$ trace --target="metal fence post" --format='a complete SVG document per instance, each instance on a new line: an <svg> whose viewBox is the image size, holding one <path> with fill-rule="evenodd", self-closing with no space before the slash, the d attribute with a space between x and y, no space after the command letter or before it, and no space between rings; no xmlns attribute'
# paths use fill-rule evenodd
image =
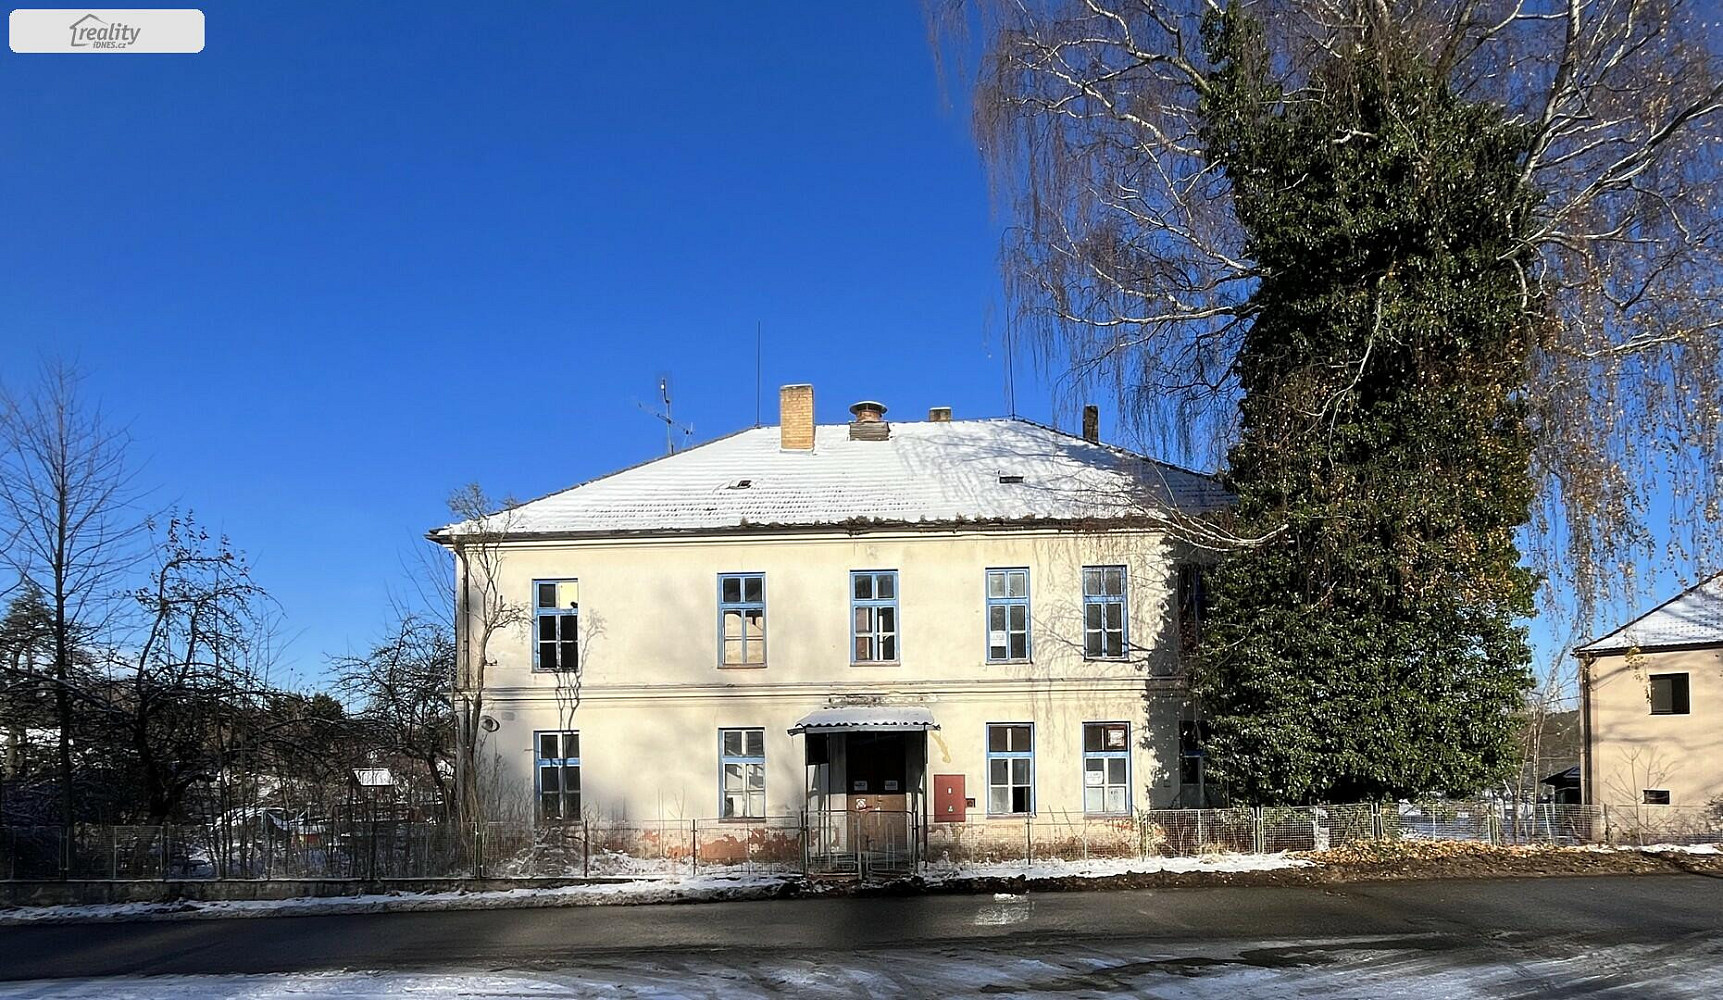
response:
<svg viewBox="0 0 1723 1000"><path fill-rule="evenodd" d="M1266 834L1263 807L1259 805L1251 808L1253 835L1253 845L1254 853L1261 854L1266 853Z"/></svg>
<svg viewBox="0 0 1723 1000"><path fill-rule="evenodd" d="M590 842L588 822L583 818L581 822L582 856L582 877L590 877Z"/></svg>
<svg viewBox="0 0 1723 1000"><path fill-rule="evenodd" d="M1030 818L1026 816L1024 821L1025 827L1025 867L1032 865L1033 859L1032 834L1032 826Z"/></svg>
<svg viewBox="0 0 1723 1000"><path fill-rule="evenodd" d="M698 835L698 820L691 820L690 825L691 835L690 846L691 874L697 874L698 868L698 848L699 844Z"/></svg>

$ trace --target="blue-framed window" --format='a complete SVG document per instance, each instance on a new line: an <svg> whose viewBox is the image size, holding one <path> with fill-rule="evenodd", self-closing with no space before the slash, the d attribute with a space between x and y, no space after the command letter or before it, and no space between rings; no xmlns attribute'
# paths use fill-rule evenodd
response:
<svg viewBox="0 0 1723 1000"><path fill-rule="evenodd" d="M541 671L576 671L579 664L579 585L576 579L534 580L535 643L533 669Z"/></svg>
<svg viewBox="0 0 1723 1000"><path fill-rule="evenodd" d="M1131 812L1129 773L1130 769L1129 724L1121 722L1085 723L1083 727L1083 761L1084 813L1092 815L1122 815Z"/></svg>
<svg viewBox="0 0 1723 1000"><path fill-rule="evenodd" d="M541 731L534 734L535 767L540 817L546 821L577 820L581 817L581 778L580 743L578 731Z"/></svg>
<svg viewBox="0 0 1723 1000"><path fill-rule="evenodd" d="M1034 813L1034 740L1033 725L1028 723L987 724L987 764L988 784L987 815L1018 815Z"/></svg>
<svg viewBox="0 0 1723 1000"><path fill-rule="evenodd" d="M1124 659L1127 646L1127 580L1125 566L1087 566L1082 569L1084 620L1084 658L1089 659Z"/></svg>
<svg viewBox="0 0 1723 1000"><path fill-rule="evenodd" d="M725 818L763 818L765 814L765 767L764 730L760 728L728 728L719 730L720 758L720 815Z"/></svg>
<svg viewBox="0 0 1723 1000"><path fill-rule="evenodd" d="M766 614L764 573L725 573L718 578L720 664L727 666L763 666L766 661Z"/></svg>
<svg viewBox="0 0 1723 1000"><path fill-rule="evenodd" d="M851 571L852 610L852 663L893 662L899 660L898 635L898 600L897 571Z"/></svg>
<svg viewBox="0 0 1723 1000"><path fill-rule="evenodd" d="M989 661L1027 660L1031 657L1029 571L1026 567L1003 569L990 569L986 571L987 655Z"/></svg>

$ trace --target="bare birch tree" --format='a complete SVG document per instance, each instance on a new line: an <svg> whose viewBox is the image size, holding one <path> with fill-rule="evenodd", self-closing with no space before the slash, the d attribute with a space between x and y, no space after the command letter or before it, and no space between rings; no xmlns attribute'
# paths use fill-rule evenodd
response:
<svg viewBox="0 0 1723 1000"><path fill-rule="evenodd" d="M530 610L525 602L505 591L501 581L504 547L514 521L512 501L493 501L476 482L452 493L448 506L458 523L439 537L454 553L455 565L457 662L453 688L457 749L456 772L457 798L463 820L468 825L484 822L483 797L480 786L486 671L491 662L491 642L500 632L523 627L530 622Z"/></svg>
<svg viewBox="0 0 1723 1000"><path fill-rule="evenodd" d="M1318 67L1339 53L1389 45L1414 48L1464 98L1500 105L1527 128L1522 170L1544 199L1528 236L1533 264L1522 272L1523 304L1540 333L1524 378L1540 492L1525 547L1545 582L1542 602L1570 630L1588 627L1599 602L1632 591L1635 565L1657 555L1691 575L1723 559L1717 474L1723 445L1723 74L1716 27L1691 0L1256 0L1241 4L1266 26L1271 73L1291 102L1323 100ZM1225 6L1216 0L928 0L935 49L972 97L975 130L998 202L1010 220L1001 260L1014 325L1072 393L1109 387L1145 439L1193 464L1218 468L1235 433L1238 387L1232 364L1250 321L1250 295L1263 274L1234 215L1228 182L1203 148L1203 101L1210 88L1203 46L1204 18Z"/></svg>

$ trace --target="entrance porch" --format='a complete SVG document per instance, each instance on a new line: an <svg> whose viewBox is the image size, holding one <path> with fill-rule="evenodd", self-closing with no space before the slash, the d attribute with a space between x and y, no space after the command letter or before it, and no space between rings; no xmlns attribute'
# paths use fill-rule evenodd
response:
<svg viewBox="0 0 1723 1000"><path fill-rule="evenodd" d="M909 872L920 859L927 818L927 731L939 728L926 708L906 706L853 706L816 710L798 721L788 733L805 737L808 871L863 876L873 872Z"/></svg>

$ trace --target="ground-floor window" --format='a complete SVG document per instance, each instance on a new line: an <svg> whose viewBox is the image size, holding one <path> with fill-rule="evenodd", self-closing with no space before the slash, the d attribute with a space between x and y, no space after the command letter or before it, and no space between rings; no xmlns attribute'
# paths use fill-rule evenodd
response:
<svg viewBox="0 0 1723 1000"><path fill-rule="evenodd" d="M987 729L988 800L988 815L1028 814L1034 812L1033 777L1034 766L1033 749L1033 727L1029 724L988 724Z"/></svg>
<svg viewBox="0 0 1723 1000"><path fill-rule="evenodd" d="M726 818L763 818L765 814L765 771L764 730L757 728L720 729L720 815Z"/></svg>
<svg viewBox="0 0 1723 1000"><path fill-rule="evenodd" d="M578 820L581 814L581 794L579 733L575 731L549 731L535 733L535 759L541 820Z"/></svg>
<svg viewBox="0 0 1723 1000"><path fill-rule="evenodd" d="M1666 789L1643 789L1643 804L1667 805L1671 803L1670 792Z"/></svg>
<svg viewBox="0 0 1723 1000"><path fill-rule="evenodd" d="M1130 813L1129 781L1129 728L1127 723L1085 723L1083 729L1084 751L1084 812L1093 815Z"/></svg>

